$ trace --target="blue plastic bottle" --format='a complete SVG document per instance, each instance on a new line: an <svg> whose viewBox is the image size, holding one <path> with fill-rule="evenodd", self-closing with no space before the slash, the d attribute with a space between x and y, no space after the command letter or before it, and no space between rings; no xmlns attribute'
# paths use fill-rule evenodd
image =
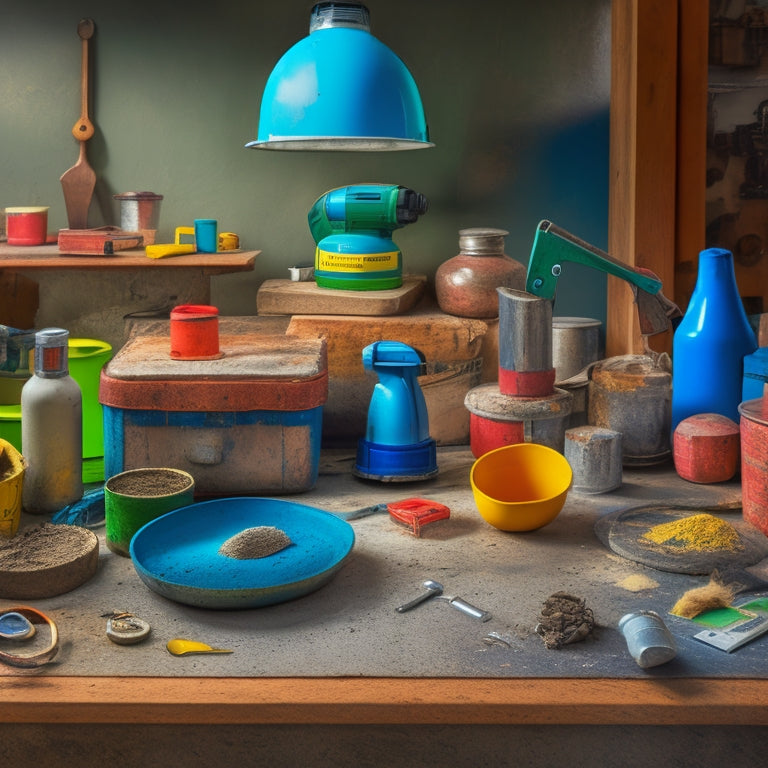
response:
<svg viewBox="0 0 768 768"><path fill-rule="evenodd" d="M744 357L758 349L755 335L749 324L737 287L731 251L711 247L700 252L697 281L686 312L673 336L672 368L672 431L684 418L701 413L718 413L739 423L738 405L741 401Z"/></svg>
<svg viewBox="0 0 768 768"><path fill-rule="evenodd" d="M379 376L370 403L365 437L358 441L357 460L352 472L360 477L385 481L425 480L438 474L435 440L430 437L427 406L417 378L424 361L420 352L400 341L380 340L362 349L363 368L376 372Z"/></svg>

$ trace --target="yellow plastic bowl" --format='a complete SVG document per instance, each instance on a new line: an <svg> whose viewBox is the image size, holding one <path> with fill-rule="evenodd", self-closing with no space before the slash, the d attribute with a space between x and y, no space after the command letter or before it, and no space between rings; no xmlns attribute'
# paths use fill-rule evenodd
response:
<svg viewBox="0 0 768 768"><path fill-rule="evenodd" d="M16 534L20 521L23 478L26 467L26 461L13 445L4 439L0 439L0 536L11 538Z"/></svg>
<svg viewBox="0 0 768 768"><path fill-rule="evenodd" d="M469 476L476 505L481 516L492 526L505 531L529 531L545 526L554 520L563 508L573 475L570 465L562 454L546 446L534 443L520 443L501 447L484 454L474 462Z"/></svg>

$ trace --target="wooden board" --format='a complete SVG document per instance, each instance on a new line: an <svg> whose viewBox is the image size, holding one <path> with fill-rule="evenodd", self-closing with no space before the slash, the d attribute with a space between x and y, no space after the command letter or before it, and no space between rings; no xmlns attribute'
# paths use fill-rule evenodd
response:
<svg viewBox="0 0 768 768"><path fill-rule="evenodd" d="M61 229L58 234L58 249L64 255L98 255L111 256L118 251L137 248L142 245L143 237L139 232L125 232L116 227L106 226L101 228L87 229Z"/></svg>
<svg viewBox="0 0 768 768"><path fill-rule="evenodd" d="M615 0L612 4L612 46L610 133L610 166L608 252L631 267L649 268L662 280L663 294L674 297L674 266L676 193L678 12L679 3L662 0ZM607 286L606 357L644 352L631 287L623 280L609 275ZM669 351L672 335L668 332L650 337L650 344L656 351Z"/></svg>
<svg viewBox="0 0 768 768"><path fill-rule="evenodd" d="M291 315L295 314L388 316L403 314L412 308L422 296L426 280L424 276L406 276L400 288L374 291L361 291L321 288L313 281L306 282L283 279L266 280L257 292L257 311L259 315Z"/></svg>
<svg viewBox="0 0 768 768"><path fill-rule="evenodd" d="M39 246L12 246L0 241L0 270L28 271L45 270L96 270L101 272L105 270L168 269L193 268L201 270L204 275L212 275L253 270L255 259L262 251L226 251L213 254L199 253L176 256L172 258L154 259L147 257L143 248L123 250L106 259L100 255L88 255L75 257L61 254L56 243Z"/></svg>

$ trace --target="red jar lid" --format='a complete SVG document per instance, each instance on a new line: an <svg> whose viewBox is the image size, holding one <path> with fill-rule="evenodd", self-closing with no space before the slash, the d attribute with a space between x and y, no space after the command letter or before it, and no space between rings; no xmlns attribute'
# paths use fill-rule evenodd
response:
<svg viewBox="0 0 768 768"><path fill-rule="evenodd" d="M765 397L761 398L745 401L738 406L738 410L741 416L751 421L754 421L763 425L768 425L768 404Z"/></svg>

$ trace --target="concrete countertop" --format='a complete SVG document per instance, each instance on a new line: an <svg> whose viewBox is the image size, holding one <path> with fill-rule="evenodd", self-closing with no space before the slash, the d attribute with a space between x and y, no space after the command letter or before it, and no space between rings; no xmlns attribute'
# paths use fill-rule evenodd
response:
<svg viewBox="0 0 768 768"><path fill-rule="evenodd" d="M451 519L427 525L420 539L382 513L350 522L357 536L352 554L332 581L314 593L280 605L235 611L192 608L156 595L139 578L130 560L108 551L100 528L100 560L96 576L68 594L27 603L49 614L58 624L62 647L53 663L34 671L0 668L0 675L29 674L76 676L326 677L343 676L418 677L706 677L766 678L766 636L729 655L691 638L702 627L667 614L679 595L708 581L706 577L662 572L619 557L602 545L594 534L595 520L614 510L650 503L722 506L739 519L740 485L738 480L712 486L690 484L677 476L670 465L624 471L623 485L615 492L592 497L570 493L563 511L550 526L526 534L504 533L488 525L477 513L468 480L473 456L466 447L438 449L439 475L432 482L381 484L352 477L353 452L346 450L322 451L319 482L313 491L284 498L330 511L347 512L370 504L423 496L450 506ZM641 670L631 658L616 624L626 612L649 608L662 614L679 645L676 660L651 670ZM589 638L558 650L547 650L534 630L544 600L558 590L582 597L594 612L597 626ZM485 623L458 612L445 601L432 600L405 614L396 613L396 606L418 595L427 577L443 583L446 595L456 595L493 614ZM117 646L106 637L104 613L126 610L149 622L153 629L147 641L135 646ZM165 649L167 640L179 636L234 650L229 655L173 657ZM22 526L42 522L38 517L24 516ZM491 632L502 635L507 643L491 642Z"/></svg>

